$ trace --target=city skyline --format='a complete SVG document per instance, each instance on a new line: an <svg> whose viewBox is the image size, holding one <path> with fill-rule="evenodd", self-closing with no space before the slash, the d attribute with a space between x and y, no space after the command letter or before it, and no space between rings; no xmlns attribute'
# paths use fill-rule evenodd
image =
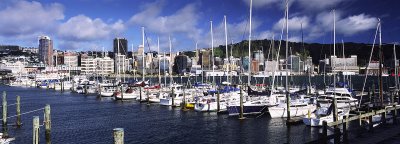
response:
<svg viewBox="0 0 400 144"><path fill-rule="evenodd" d="M144 25L147 38L145 51L157 49L157 36L160 36L161 51L168 51L168 35L172 38L173 51L194 50L196 41L199 43L199 48L206 48L211 47L209 28L211 19L214 25L214 47L225 43L223 21L223 16L227 15L229 41L238 42L248 39L248 28L249 0L222 1L217 3L210 0L200 1L185 1L181 0L175 1L159 0L147 1L103 0L95 3L87 0L57 2L52 0L36 1L25 1L3 0L0 4L0 43L5 44L27 46L38 46L38 37L42 35L49 35L54 41L54 48L59 50L100 51L104 46L106 50L111 51L113 46L113 38L118 37L125 37L129 42L128 50L130 51L132 44L135 52L142 43L141 28ZM372 0L365 1L357 0L346 1L342 0L323 1L309 0L291 0L289 14L289 41L301 41L301 29L303 29L305 42L332 43L332 37L333 19L331 11L334 7L336 11L336 33L337 41L372 43L378 17L382 19L383 42L390 43L398 41L395 34L400 32L398 25L400 17L395 15L395 6L397 2L383 2L371 4ZM271 39L275 34L275 40L279 40L283 14L283 1L275 0L253 0L253 32L252 39Z"/></svg>

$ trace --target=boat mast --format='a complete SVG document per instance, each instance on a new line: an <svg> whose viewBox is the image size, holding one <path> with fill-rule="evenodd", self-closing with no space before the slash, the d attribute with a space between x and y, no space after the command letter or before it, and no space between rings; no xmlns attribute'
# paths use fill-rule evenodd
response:
<svg viewBox="0 0 400 144"><path fill-rule="evenodd" d="M172 80L173 82L172 75L172 44L170 36L169 37L169 45L170 57L169 68L170 82L170 86L172 86Z"/></svg>
<svg viewBox="0 0 400 144"><path fill-rule="evenodd" d="M215 76L214 63L214 48L213 33L213 25L211 20L210 23L211 28L210 26L211 33L210 31L211 35L211 41L212 55L211 60L212 58L212 70L213 74L212 79L213 77L213 83L212 81L213 85L215 82L215 78L214 74Z"/></svg>
<svg viewBox="0 0 400 144"><path fill-rule="evenodd" d="M342 51L343 57L342 55L344 62L343 68L344 67L343 69L345 73L346 71L346 69L347 63L345 59L344 46L344 42L342 38ZM343 72L343 81L346 82L346 78L347 79L345 75L344 74Z"/></svg>
<svg viewBox="0 0 400 144"><path fill-rule="evenodd" d="M333 111L334 115L333 117L333 121L337 121L338 120L337 115L338 115L337 111L337 107L336 102L337 104L336 97L336 74L334 70L332 71L333 75L333 79L334 91L333 90L334 97L332 105L334 106ZM334 39L333 45L334 49L334 55L336 61L335 48L336 39L335 34L335 25L336 21L335 16L335 9L332 10L333 14L333 21L334 19L333 23ZM331 58L331 62L333 66L333 69L335 69L335 63L332 62L332 56Z"/></svg>
<svg viewBox="0 0 400 144"><path fill-rule="evenodd" d="M199 59L198 54L199 56L198 49L198 44L197 40L195 44L196 52L196 61L198 62ZM195 82L197 82L197 68L196 66L195 73Z"/></svg>
<svg viewBox="0 0 400 144"><path fill-rule="evenodd" d="M250 86L251 78L251 34L252 30L251 32L252 26L252 0L250 0L250 8L249 12L250 10L249 19L249 41L248 56L249 56L248 59L249 57L248 63L249 61L248 72L248 86Z"/></svg>
<svg viewBox="0 0 400 144"><path fill-rule="evenodd" d="M145 79L145 61L144 63L145 59L144 49L145 45L145 37L144 39L145 36L144 31L144 27L142 27L142 44L143 48L142 55L142 67L143 65L142 72L142 80L144 83Z"/></svg>
<svg viewBox="0 0 400 144"><path fill-rule="evenodd" d="M225 41L226 51L226 55L227 63L229 63L228 49L227 34L227 24L226 20L227 22L226 17L226 15L224 15L224 22L225 36ZM228 66L230 65L226 64L226 81L228 81L229 66L228 68Z"/></svg>
<svg viewBox="0 0 400 144"><path fill-rule="evenodd" d="M383 107L383 90L382 75L382 42L381 27L381 23L380 19L378 19L379 25L379 94L381 102L381 107Z"/></svg>
<svg viewBox="0 0 400 144"><path fill-rule="evenodd" d="M396 49L396 44L392 45L394 46L393 49L394 54L395 66L394 65L395 71L394 70L395 74L395 88L397 93L398 87L398 81L399 83L398 76L398 71L397 64L398 66L396 55L396 51L395 47Z"/></svg>
<svg viewBox="0 0 400 144"><path fill-rule="evenodd" d="M160 58L160 49L159 36L157 39L157 46L158 50L157 54L158 58L158 71L159 85L161 85L161 80L160 69L161 71L160 66L160 62L161 64L160 60L161 56Z"/></svg>
<svg viewBox="0 0 400 144"><path fill-rule="evenodd" d="M287 114L287 120L290 120L290 99L288 85L288 64L287 60L288 56L288 16L289 18L288 14L289 14L288 0L286 0L286 22L285 20L286 24L286 73L285 84L286 98Z"/></svg>

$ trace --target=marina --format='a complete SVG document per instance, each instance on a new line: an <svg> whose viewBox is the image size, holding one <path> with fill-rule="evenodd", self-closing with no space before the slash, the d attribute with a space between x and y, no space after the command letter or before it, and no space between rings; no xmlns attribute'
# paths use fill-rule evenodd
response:
<svg viewBox="0 0 400 144"><path fill-rule="evenodd" d="M208 137L207 143L221 142L226 143L246 142L255 143L279 143L283 142L292 143L304 143L321 140L320 133L324 133L322 125L318 127L310 127L302 123L303 120L296 117L292 118L298 123L293 125L288 125L286 118L272 118L269 114L268 110L262 111L253 115L245 115L246 119L239 120L239 114L233 115L226 113L221 113L216 110L205 112L199 111L189 107L187 110L182 110L182 105L179 107L164 106L160 103L154 103L142 102L138 99L124 100L119 100L112 97L102 97L95 93L81 94L67 90L63 91L52 88L39 88L27 86L12 86L2 85L1 87L7 94L8 101L15 101L17 95L21 96L21 111L36 109L48 104L52 106L52 127L51 136L52 142L59 143L69 142L74 143L109 143L113 141L113 137L109 135L113 129L119 127L124 129L124 137L126 143L184 143L188 141L201 141ZM44 114L40 112L30 113L22 116L22 122L24 125L20 128L9 127L9 134L15 138L15 143L25 143L30 142L31 132L32 128L31 123L32 117L36 115L40 116ZM364 132L359 130L358 121L354 114L346 114L340 120L342 123L348 116L355 122L350 122L348 137L357 137L359 133ZM298 77L293 77L294 83L299 82L303 82L308 76ZM352 78L355 82L364 78L361 76L353 76ZM318 77L312 77L315 82L323 80L323 76ZM14 106L9 106L9 113L15 111ZM41 134L39 139L43 141L45 135ZM147 78L151 81L157 81L157 78ZM334 122L330 121L332 117L328 121L330 127ZM374 77L370 77L368 81L374 81ZM394 80L386 79L390 83L394 83ZM307 118L307 112L301 115ZM182 78L178 77L174 79L177 81ZM363 123L364 127L370 127ZM13 117L9 121L14 121ZM43 117L39 118L42 122ZM191 81L197 81L192 78ZM356 82L355 85L361 85Z"/></svg>
<svg viewBox="0 0 400 144"><path fill-rule="evenodd" d="M40 34L35 40L27 42L38 44L38 48L0 44L0 90L2 94L2 128L0 134L0 144L19 143L112 143L116 144L135 143L302 143L318 144L333 143L396 143L400 141L399 121L400 101L399 61L396 49L398 43L391 34L400 30L387 18L390 14L371 11L372 15L358 9L351 11L343 9L357 3L365 4L359 1L349 2L344 1L318 2L291 1L287 0L277 1L246 0L215 3L174 1L173 8L165 0L143 1L98 1L99 5L91 3L92 12L71 17L71 11L64 12L64 7L79 7L89 2L41 2L21 0L7 2L4 6L0 4L0 27L11 27L9 31L0 29L0 40L13 43L26 40ZM18 19L28 19L36 16L45 21L36 25L42 26L49 23L49 28L38 27L39 31L31 30L29 25L13 27L12 22L23 23ZM1 20L9 12L14 12L18 18ZM39 15L50 15L48 22ZM135 15L127 15L125 10L133 11ZM23 30L30 34L18 34ZM108 15L107 20L99 15ZM106 4L110 8L104 11ZM11 39L3 39L10 35ZM100 18L91 18L95 15Z"/></svg>

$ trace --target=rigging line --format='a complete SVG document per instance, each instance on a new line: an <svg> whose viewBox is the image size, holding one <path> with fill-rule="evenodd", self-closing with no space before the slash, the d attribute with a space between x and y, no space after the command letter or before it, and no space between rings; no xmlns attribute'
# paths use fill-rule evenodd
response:
<svg viewBox="0 0 400 144"><path fill-rule="evenodd" d="M34 112L41 110L42 110L46 109L44 107L42 108L30 111L23 113L19 114L22 115ZM11 116L7 117L7 118L11 118L19 116L20 115L15 115ZM0 120L4 120L2 119L0 119Z"/></svg>
<svg viewBox="0 0 400 144"><path fill-rule="evenodd" d="M17 104L18 103L15 103L11 104L6 106L12 106ZM2 106L0 106L0 107L4 107Z"/></svg>
<svg viewBox="0 0 400 144"><path fill-rule="evenodd" d="M151 51L150 45L147 35L146 31L144 32L146 39L146 40L148 47L149 51Z"/></svg>
<svg viewBox="0 0 400 144"><path fill-rule="evenodd" d="M281 36L279 42L278 51L276 57L276 63L273 74L272 82L271 91L273 91L275 82L275 75L276 77L275 71L278 69L279 61L280 52L282 43L283 36L285 25L285 23L282 23ZM285 18L287 13L285 11L283 18Z"/></svg>
<svg viewBox="0 0 400 144"><path fill-rule="evenodd" d="M372 58L373 53L376 41L376 39L380 25L382 24L378 23L377 26L375 35L372 47L371 52L368 63L365 69L366 72L363 85L362 89L361 96L359 103L359 106L357 107L360 107L362 100L365 86L368 74L368 70L369 64Z"/></svg>

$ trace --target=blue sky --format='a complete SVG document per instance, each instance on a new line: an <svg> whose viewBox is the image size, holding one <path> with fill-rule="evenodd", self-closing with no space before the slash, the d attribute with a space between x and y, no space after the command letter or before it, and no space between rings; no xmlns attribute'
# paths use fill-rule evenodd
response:
<svg viewBox="0 0 400 144"><path fill-rule="evenodd" d="M56 49L63 50L99 50L103 47L107 50L112 50L112 39L116 37L124 37L128 39L130 50L132 45L135 51L142 42L141 27L144 25L147 37L145 49L157 50L157 37L159 37L161 51L168 51L168 36L172 38L173 51L194 50L196 41L199 48L211 47L210 28L210 20L213 20L214 42L215 47L225 43L223 16L227 16L229 41L238 42L244 39L248 39L249 0L58 0L27 1L23 0L0 0L0 44L12 44L37 47L37 38L41 35L48 35L54 40ZM291 41L301 41L301 23L303 27L305 42L332 43L333 16L331 10L336 8L337 41L372 43L377 23L377 17L382 19L382 33L383 43L399 42L400 24L400 16L396 7L400 2L393 0L380 2L372 0L290 0L289 19L289 36ZM284 0L253 0L252 39L263 39L280 38L284 11L283 6Z"/></svg>

